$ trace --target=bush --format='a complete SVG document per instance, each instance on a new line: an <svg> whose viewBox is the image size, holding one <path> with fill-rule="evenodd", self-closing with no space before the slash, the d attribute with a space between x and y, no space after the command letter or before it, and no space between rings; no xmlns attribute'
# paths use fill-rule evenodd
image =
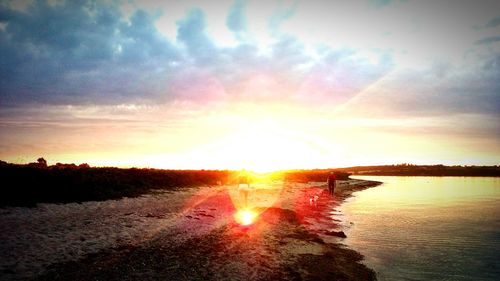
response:
<svg viewBox="0 0 500 281"><path fill-rule="evenodd" d="M72 165L59 165L43 168L39 166L25 165L3 164L0 168L0 177L4 182L0 191L0 206L33 206L40 202L53 203L79 202L95 200L99 201L124 197L134 197L148 192L155 189L162 189L166 190L184 187L202 185L214 185L220 182L225 182L228 177L229 171L214 171L204 170L200 171L143 169L94 168Z"/></svg>

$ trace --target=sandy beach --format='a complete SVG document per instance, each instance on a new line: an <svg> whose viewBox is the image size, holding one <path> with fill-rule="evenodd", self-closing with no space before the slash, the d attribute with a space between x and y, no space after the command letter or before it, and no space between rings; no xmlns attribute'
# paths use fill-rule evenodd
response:
<svg viewBox="0 0 500 281"><path fill-rule="evenodd" d="M0 269L3 280L180 280L375 280L375 272L360 263L362 255L341 245L344 223L337 208L354 191L377 185L378 182L355 180L340 181L334 196L327 195L325 183L289 183L255 184L245 207L252 210L256 216L253 224L241 225L235 215L245 204L235 186L206 186L154 193L135 198L125 198L118 200L64 204L40 204L35 208L0 208L0 241ZM309 200L315 195L319 199L314 203Z"/></svg>

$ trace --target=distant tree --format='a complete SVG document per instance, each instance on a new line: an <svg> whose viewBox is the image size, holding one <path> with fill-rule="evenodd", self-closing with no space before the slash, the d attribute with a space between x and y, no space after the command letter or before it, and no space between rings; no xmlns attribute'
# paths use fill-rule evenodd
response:
<svg viewBox="0 0 500 281"><path fill-rule="evenodd" d="M47 161L42 157L41 157L37 159L37 161L39 165L40 166L47 167Z"/></svg>
<svg viewBox="0 0 500 281"><path fill-rule="evenodd" d="M79 165L78 164L78 168L90 168L89 164L85 163L83 163Z"/></svg>

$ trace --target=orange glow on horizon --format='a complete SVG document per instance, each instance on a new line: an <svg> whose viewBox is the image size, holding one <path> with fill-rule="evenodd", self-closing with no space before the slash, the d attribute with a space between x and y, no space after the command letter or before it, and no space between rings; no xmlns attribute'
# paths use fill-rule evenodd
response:
<svg viewBox="0 0 500 281"><path fill-rule="evenodd" d="M104 129L101 125L90 124L76 134L63 135L61 130L43 135L44 143L51 144L59 143L62 138L66 139L65 145L49 145L41 146L41 142L30 143L28 138L12 139L10 143L18 143L31 148L24 151L3 150L0 159L14 163L26 163L34 161L39 157L44 157L50 165L57 163L87 163L91 166L103 167L177 169L239 170L243 168L257 172L266 172L293 169L331 168L404 163L422 164L469 165L497 165L498 154L490 151L498 147L497 143L482 138L471 140L456 138L450 144L450 135L441 133L441 128L448 128L453 122L433 117L419 117L394 120L389 116L376 118L356 117L348 115L352 110L363 111L367 106L357 103L377 88L378 84L360 94L337 110L326 111L320 107L312 111L299 105L287 103L258 105L241 102L229 105L222 105L213 112L197 111L184 116L185 108L158 107L141 109L139 121L125 130L122 126L111 126ZM478 123L482 116L464 115L459 120L466 119L470 123ZM422 125L427 131L433 132L433 142L428 142L428 135L419 134ZM82 137L82 132L92 139ZM89 116L79 112L85 119Z"/></svg>
<svg viewBox="0 0 500 281"><path fill-rule="evenodd" d="M324 163L325 155L330 153L332 149L338 148L335 144L328 143L304 130L300 130L289 128L271 119L272 120L251 121L253 120L241 121L240 129L229 132L221 138L216 139L209 143L192 152L192 159L197 159L202 162L208 167L216 167L222 169L229 169L238 170L243 169L250 170L260 173L299 168L314 168L327 165Z"/></svg>

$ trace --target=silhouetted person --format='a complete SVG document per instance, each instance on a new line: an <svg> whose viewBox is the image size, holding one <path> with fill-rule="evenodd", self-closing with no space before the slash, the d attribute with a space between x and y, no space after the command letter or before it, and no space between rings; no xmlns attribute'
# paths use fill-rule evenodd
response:
<svg viewBox="0 0 500 281"><path fill-rule="evenodd" d="M336 176L332 171L327 178L329 194L332 195L334 195L334 191L336 184Z"/></svg>
<svg viewBox="0 0 500 281"><path fill-rule="evenodd" d="M248 194L251 188L250 185L250 179L248 173L244 170L242 170L239 175L238 180L238 189L240 193L240 196L244 198L244 205L246 209L248 206Z"/></svg>

